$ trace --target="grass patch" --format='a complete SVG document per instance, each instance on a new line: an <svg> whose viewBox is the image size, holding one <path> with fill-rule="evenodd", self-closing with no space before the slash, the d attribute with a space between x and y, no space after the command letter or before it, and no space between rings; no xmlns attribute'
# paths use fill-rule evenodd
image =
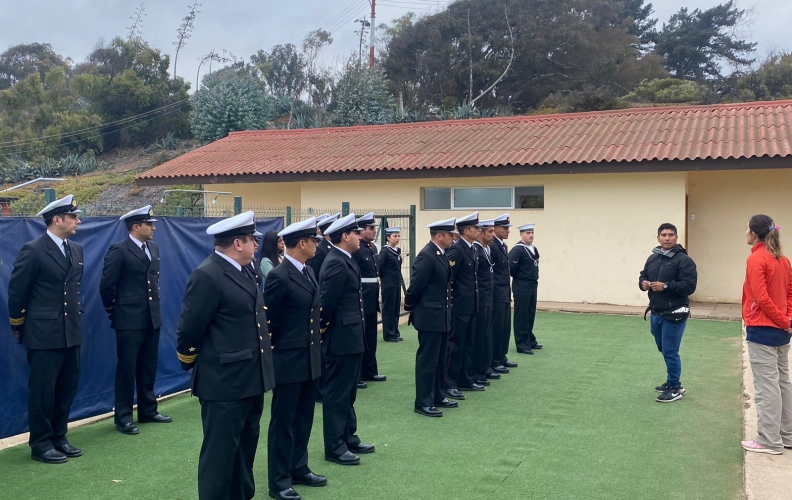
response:
<svg viewBox="0 0 792 500"><path fill-rule="evenodd" d="M411 328L401 327L404 343L379 343L379 371L389 377L386 383L372 383L358 394L359 437L378 446L376 454L363 456L359 467L343 467L323 461L321 408L318 404L309 452L311 469L330 478L327 488L296 488L305 499L491 499L502 498L642 500L694 499L733 500L741 495L743 453L739 445L741 434L741 373L738 324L690 320L682 345L683 379L687 392L682 401L671 404L656 404L653 388L664 380L666 370L645 323L640 318L540 312L537 319L537 334L546 348L533 356L510 354L521 365L482 393L470 394L458 409L446 410L443 418L431 419L413 414L415 334ZM83 449L85 456L60 466L47 466L31 461L27 445L0 452L4 497L16 499L53 498L82 500L115 498L196 499L197 458L202 438L198 399L183 396L162 404L161 411L174 416L174 424L143 424L139 436L124 436L115 431L111 419L71 431L70 442ZM258 498L267 498L266 465L266 429L269 419L266 409L255 467Z"/></svg>

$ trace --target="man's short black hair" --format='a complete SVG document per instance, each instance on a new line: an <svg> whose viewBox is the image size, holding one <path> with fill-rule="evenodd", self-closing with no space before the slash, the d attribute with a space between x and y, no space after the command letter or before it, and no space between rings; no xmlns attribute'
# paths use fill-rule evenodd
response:
<svg viewBox="0 0 792 500"><path fill-rule="evenodd" d="M50 217L46 217L44 220L46 227L50 227L54 222L54 217L56 216L48 216Z"/></svg>
<svg viewBox="0 0 792 500"><path fill-rule="evenodd" d="M450 233L450 231L444 230L438 230L430 229L430 237L433 238L437 235L439 234L446 233Z"/></svg>
<svg viewBox="0 0 792 500"><path fill-rule="evenodd" d="M220 248L225 249L230 248L233 244L234 240L239 239L243 241L243 242L247 242L248 235L236 235L228 237L220 238L214 238L213 245Z"/></svg>
<svg viewBox="0 0 792 500"><path fill-rule="evenodd" d="M664 230L672 230L674 234L675 235L679 234L678 233L676 226L670 223L664 223L659 226L657 233L659 237Z"/></svg>
<svg viewBox="0 0 792 500"><path fill-rule="evenodd" d="M303 236L303 237L284 239L284 244L286 248L291 249L295 248L299 243L301 241L311 239L314 237L310 236Z"/></svg>
<svg viewBox="0 0 792 500"><path fill-rule="evenodd" d="M350 230L348 231L340 232L335 234L331 236L330 240L332 244L336 245L340 243L342 240L342 236L345 234L349 234L354 230Z"/></svg>

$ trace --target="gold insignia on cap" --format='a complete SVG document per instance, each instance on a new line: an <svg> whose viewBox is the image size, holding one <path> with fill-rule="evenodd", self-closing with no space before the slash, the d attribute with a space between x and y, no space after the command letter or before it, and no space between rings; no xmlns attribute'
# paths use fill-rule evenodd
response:
<svg viewBox="0 0 792 500"><path fill-rule="evenodd" d="M189 349L190 352L194 352L196 349L197 348L191 347Z"/></svg>
<svg viewBox="0 0 792 500"><path fill-rule="evenodd" d="M148 214L149 216L153 216L153 210L151 209L149 209Z"/></svg>

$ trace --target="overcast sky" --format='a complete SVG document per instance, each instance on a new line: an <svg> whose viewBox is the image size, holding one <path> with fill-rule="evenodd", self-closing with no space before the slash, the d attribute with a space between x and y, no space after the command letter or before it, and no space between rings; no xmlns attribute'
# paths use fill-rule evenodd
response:
<svg viewBox="0 0 792 500"><path fill-rule="evenodd" d="M196 20L194 33L179 56L177 73L195 86L199 57L212 51L225 49L246 60L259 49L269 49L276 44L299 43L307 32L321 27L333 33L334 43L322 53L322 58L329 64L357 49L359 41L354 20L370 13L369 0L200 0L202 4ZM118 35L125 36L138 0L0 0L0 50L22 43L39 42L51 43L56 52L77 62L83 61L100 39L107 41ZM784 0L739 0L742 7L754 6L753 24L749 29L749 38L759 43L758 52L760 56L771 50L792 50L788 32L792 16L792 2ZM142 30L143 37L154 47L173 55L176 31L192 0L149 0L144 2L146 15ZM451 0L377 0L377 24L390 21L412 10L419 14L428 14L448 4ZM654 0L655 15L660 21L659 26L681 7L706 9L726 0Z"/></svg>

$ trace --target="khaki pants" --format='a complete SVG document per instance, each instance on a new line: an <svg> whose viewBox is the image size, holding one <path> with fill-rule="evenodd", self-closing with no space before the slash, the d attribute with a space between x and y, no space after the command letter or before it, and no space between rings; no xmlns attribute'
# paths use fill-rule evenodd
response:
<svg viewBox="0 0 792 500"><path fill-rule="evenodd" d="M754 440L763 446L779 451L783 451L783 446L792 447L792 385L790 381L789 364L790 344L777 347L748 342L748 348L754 382L758 435Z"/></svg>

